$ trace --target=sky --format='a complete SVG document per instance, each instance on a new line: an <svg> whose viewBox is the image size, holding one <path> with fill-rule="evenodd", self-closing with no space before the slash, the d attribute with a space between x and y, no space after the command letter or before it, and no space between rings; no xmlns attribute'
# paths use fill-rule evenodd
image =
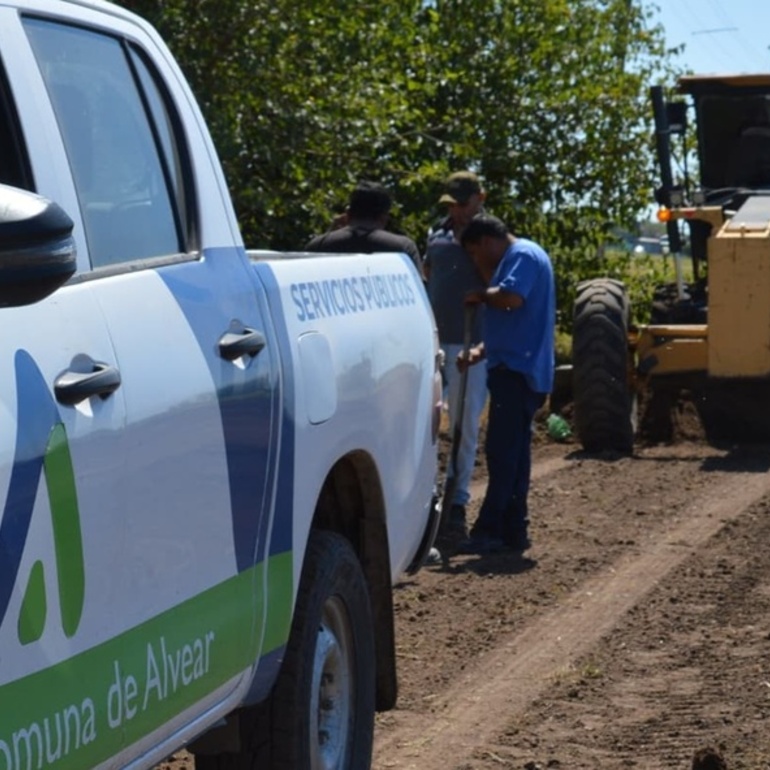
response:
<svg viewBox="0 0 770 770"><path fill-rule="evenodd" d="M667 44L671 46L685 44L685 49L678 61L698 74L715 73L770 73L770 2L766 0L651 0L659 9L658 18L665 30Z"/></svg>

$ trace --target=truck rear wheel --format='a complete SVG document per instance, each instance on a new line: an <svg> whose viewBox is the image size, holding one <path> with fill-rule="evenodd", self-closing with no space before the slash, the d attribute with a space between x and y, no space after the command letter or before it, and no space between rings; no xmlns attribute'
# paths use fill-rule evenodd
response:
<svg viewBox="0 0 770 770"><path fill-rule="evenodd" d="M610 279L594 279L580 283L574 305L573 328L573 389L575 430L582 445L587 451L613 450L628 453L632 452L635 430L635 398L629 386L630 356L627 334L630 314L630 306L625 287L621 282Z"/></svg>
<svg viewBox="0 0 770 770"><path fill-rule="evenodd" d="M196 755L196 770L357 770L370 767L373 739L375 692L374 636L368 589L359 560L346 538L331 532L320 531L311 533L299 588L290 638L279 677L268 702L239 711L241 751L211 755Z"/></svg>

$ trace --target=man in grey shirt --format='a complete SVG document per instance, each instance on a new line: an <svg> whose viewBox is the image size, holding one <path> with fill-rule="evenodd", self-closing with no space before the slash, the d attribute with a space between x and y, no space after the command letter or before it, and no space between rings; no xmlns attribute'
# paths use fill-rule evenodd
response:
<svg viewBox="0 0 770 770"><path fill-rule="evenodd" d="M458 413L461 376L456 363L458 355L462 350L464 338L464 300L467 292L484 290L484 284L470 256L463 248L460 241L461 232L474 216L482 210L485 193L477 176L471 172L463 171L452 174L447 180L439 203L446 205L448 215L430 230L423 267L428 293L436 320L440 344L445 353L444 379L449 410L450 430L453 434ZM457 456L457 472L456 485L448 522L449 533L463 537L466 533L466 506L470 499L469 485L476 458L480 417L486 401L486 368L483 364L469 369L467 373L466 398L461 429L461 440ZM471 343L476 345L481 339L481 313L476 314ZM447 472L450 478L453 471L450 465Z"/></svg>

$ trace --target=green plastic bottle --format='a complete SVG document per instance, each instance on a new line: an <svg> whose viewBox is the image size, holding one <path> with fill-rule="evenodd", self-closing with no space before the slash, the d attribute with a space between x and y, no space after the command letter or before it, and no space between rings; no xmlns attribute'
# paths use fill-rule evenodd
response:
<svg viewBox="0 0 770 770"><path fill-rule="evenodd" d="M546 423L548 435L553 439L560 442L567 441L572 435L572 431L567 421L559 415L553 413L549 415Z"/></svg>

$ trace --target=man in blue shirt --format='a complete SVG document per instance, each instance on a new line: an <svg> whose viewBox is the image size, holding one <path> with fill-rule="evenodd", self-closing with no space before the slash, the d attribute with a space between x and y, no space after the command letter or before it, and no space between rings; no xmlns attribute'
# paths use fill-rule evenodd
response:
<svg viewBox="0 0 770 770"><path fill-rule="evenodd" d="M485 452L488 472L488 485L479 515L468 539L461 544L460 552L481 554L508 550L523 552L530 547L527 500L530 481L532 424L535 413L544 403L554 381L555 288L551 262L546 252L535 242L513 236L500 219L484 214L474 218L461 234L462 245L471 256L487 288L466 294L466 303L486 305L481 344L471 348L467 361L460 357L457 364L461 369L485 359L490 400Z"/></svg>

